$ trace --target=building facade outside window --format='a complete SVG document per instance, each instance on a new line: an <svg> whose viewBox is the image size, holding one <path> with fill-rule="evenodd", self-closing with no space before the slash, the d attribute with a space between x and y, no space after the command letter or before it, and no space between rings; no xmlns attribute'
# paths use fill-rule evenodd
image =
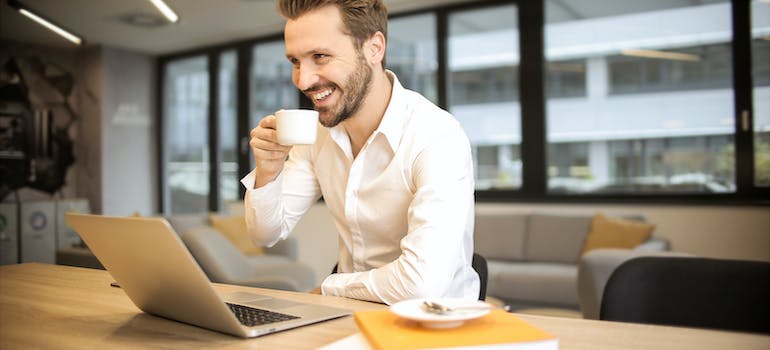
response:
<svg viewBox="0 0 770 350"><path fill-rule="evenodd" d="M209 179L210 166L209 161L208 132L209 79L208 70L208 59L204 56L197 56L168 63L165 69L163 110L164 120L163 135L165 174L164 199L164 213L192 213L208 211Z"/></svg>
<svg viewBox="0 0 770 350"><path fill-rule="evenodd" d="M753 91L753 103L754 161L755 167L754 182L756 186L770 187L770 2L753 0L751 6L752 65Z"/></svg>
<svg viewBox="0 0 770 350"><path fill-rule="evenodd" d="M546 57L549 66L567 60L585 61L585 95L561 96L549 93L547 101L548 189L550 193L725 193L735 192L734 129L730 1L700 1L694 4L674 1L663 3L640 3L628 0L611 2L594 1L579 7L572 1L548 0L546 10ZM766 84L757 91L760 100L770 100ZM557 91L559 82L548 78L546 91ZM768 125L768 117L755 116L755 124ZM768 67L769 59L758 65Z"/></svg>
<svg viewBox="0 0 770 350"><path fill-rule="evenodd" d="M219 172L218 176L220 209L226 203L239 200L238 156L237 107L237 53L232 50L219 55L218 94L218 134Z"/></svg>
<svg viewBox="0 0 770 350"><path fill-rule="evenodd" d="M253 46L249 89L249 130L257 125L262 118L282 108L299 108L299 94L292 82L292 67L285 55L285 46L282 40L257 44ZM250 163L250 169L254 168L253 156L249 155Z"/></svg>
<svg viewBox="0 0 770 350"><path fill-rule="evenodd" d="M521 141L521 107L519 101L519 32L516 6L510 5L454 12L448 16L447 63L448 110L459 120L471 141L475 163L476 189L516 189L521 186L522 166L519 150Z"/></svg>
<svg viewBox="0 0 770 350"><path fill-rule="evenodd" d="M438 103L438 89L437 74L438 68L436 22L435 15L431 13L390 19L388 25L388 37L386 63L387 68L395 73L404 87L411 90L418 91L434 103Z"/></svg>

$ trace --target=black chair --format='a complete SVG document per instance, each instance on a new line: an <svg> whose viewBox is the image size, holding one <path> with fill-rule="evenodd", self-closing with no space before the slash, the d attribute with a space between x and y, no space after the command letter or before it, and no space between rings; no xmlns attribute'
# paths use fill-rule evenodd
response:
<svg viewBox="0 0 770 350"><path fill-rule="evenodd" d="M480 288L478 300L485 300L486 294L488 275L487 262L485 258L481 255L477 253L474 253L472 259L472 266L474 270L478 273L480 280Z"/></svg>
<svg viewBox="0 0 770 350"><path fill-rule="evenodd" d="M682 257L641 257L629 260L618 267L609 278L603 294L600 316L603 320L707 328L749 332L770 333L770 262Z"/></svg>
<svg viewBox="0 0 770 350"><path fill-rule="evenodd" d="M486 259L478 253L474 253L472 259L472 266L478 274L480 278L480 288L478 300L485 300L486 294L486 289L488 276L487 265ZM339 264L335 264L332 270L331 274L337 273L338 265Z"/></svg>

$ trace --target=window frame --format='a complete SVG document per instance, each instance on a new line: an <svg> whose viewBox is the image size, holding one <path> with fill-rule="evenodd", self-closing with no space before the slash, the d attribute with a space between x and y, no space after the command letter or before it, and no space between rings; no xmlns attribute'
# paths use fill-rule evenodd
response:
<svg viewBox="0 0 770 350"><path fill-rule="evenodd" d="M754 149L752 117L744 121L743 115L753 116L753 86L751 72L751 0L731 0L733 82L735 130L734 129L736 191L732 193L678 193L568 194L548 192L546 118L546 62L544 54L545 6L546 0L488 0L475 1L392 14L391 19L430 13L435 15L438 60L437 91L438 105L446 109L448 100L447 63L448 16L453 12L505 5L516 5L519 26L520 60L518 83L521 112L521 142L519 146L522 164L522 186L517 189L476 190L475 197L478 202L602 203L681 204L770 206L770 187L755 186ZM158 159L158 196L159 208L164 208L164 157L163 102L164 70L169 62L195 55L207 54L209 60L210 104L209 126L210 138L210 188L218 189L217 168L218 164L217 101L219 88L216 70L220 53L235 49L237 53L237 135L232 136L239 140L238 171L241 177L249 172L250 152L248 145L250 126L248 121L249 97L249 80L253 45L284 39L281 32L271 35L157 57L157 141L160 155ZM219 211L218 191L210 191L209 211ZM309 107L308 102L298 90L301 105ZM239 195L243 197L245 190L241 185Z"/></svg>

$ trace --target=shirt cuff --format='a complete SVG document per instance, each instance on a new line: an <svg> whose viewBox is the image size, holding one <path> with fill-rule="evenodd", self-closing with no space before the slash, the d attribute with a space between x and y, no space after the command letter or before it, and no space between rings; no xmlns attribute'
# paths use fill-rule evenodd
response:
<svg viewBox="0 0 770 350"><path fill-rule="evenodd" d="M367 284L373 285L369 280L372 276L371 271L347 273L338 273L330 275L324 279L321 285L321 291L323 295L339 296L382 303L383 301L376 293L368 288Z"/></svg>
<svg viewBox="0 0 770 350"><path fill-rule="evenodd" d="M279 198L281 194L281 188L280 184L282 181L282 172L272 181L259 188L254 189L254 185L256 181L256 177L255 170L253 170L239 181L246 189L246 196L252 198ZM258 206L259 202L249 201L254 205Z"/></svg>
<svg viewBox="0 0 770 350"><path fill-rule="evenodd" d="M256 176L255 172L256 170L254 169L241 179L240 182L246 189L247 190L252 190L254 189L254 185L256 181Z"/></svg>

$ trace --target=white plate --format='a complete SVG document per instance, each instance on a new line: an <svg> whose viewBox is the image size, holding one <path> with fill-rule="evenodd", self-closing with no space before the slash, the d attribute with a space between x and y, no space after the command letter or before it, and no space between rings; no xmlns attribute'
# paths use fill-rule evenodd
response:
<svg viewBox="0 0 770 350"><path fill-rule="evenodd" d="M390 309L394 314L407 319L418 322L425 327L434 328L450 328L459 326L465 321L481 317L489 313L491 309L491 305L482 301L453 298L421 298L407 300L391 305ZM437 314L428 312L423 309L422 304L426 301L432 301L452 308L465 307L478 307L478 309L460 310L450 312L446 314Z"/></svg>

